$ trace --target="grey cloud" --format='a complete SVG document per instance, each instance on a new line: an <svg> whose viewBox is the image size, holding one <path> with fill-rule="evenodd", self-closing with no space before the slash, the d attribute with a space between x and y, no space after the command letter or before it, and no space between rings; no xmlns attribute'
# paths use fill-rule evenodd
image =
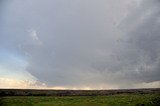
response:
<svg viewBox="0 0 160 106"><path fill-rule="evenodd" d="M29 73L36 77L39 81L44 82L49 86L90 86L95 87L107 84L112 85L112 84L122 88L129 87L138 82L146 82L159 81L160 58L159 51L160 44L158 41L160 40L158 27L160 26L159 19L159 0L155 0L151 1L147 0L143 0L139 6L135 8L129 14L126 10L129 8L125 8L127 0L119 2L118 0L102 0L98 1L94 0L67 0L69 1L61 0L56 0L52 1L48 0L44 2L43 0L27 1L15 0L10 3L6 3L3 12L4 16L3 23L0 27L3 27L3 31L1 31L0 40L2 47L8 49L13 53L20 54L27 58L28 66L26 69ZM38 38L37 41L31 38L29 30L35 30ZM127 17L124 20L124 16L128 13Z"/></svg>
<svg viewBox="0 0 160 106"><path fill-rule="evenodd" d="M130 20L130 19L127 20L125 24L129 25L134 28L127 31L126 32L127 36L127 41L128 43L125 48L127 50L123 52L124 57L125 55L125 60L128 65L124 66L131 69L131 72L127 72L129 73L125 76L128 76L127 80L128 79L134 80L138 82L147 82L158 81L160 80L158 76L160 75L160 70L159 72L160 65L159 67L160 61L159 62L160 57L160 53L159 55L160 47L160 42L159 44L160 36L160 32L159 30L160 24L158 21L160 16L159 5L160 7L160 2L159 0L147 1L144 0L141 4L139 8L135 10L133 16L131 13L130 17L135 17ZM135 24L136 22L136 26Z"/></svg>

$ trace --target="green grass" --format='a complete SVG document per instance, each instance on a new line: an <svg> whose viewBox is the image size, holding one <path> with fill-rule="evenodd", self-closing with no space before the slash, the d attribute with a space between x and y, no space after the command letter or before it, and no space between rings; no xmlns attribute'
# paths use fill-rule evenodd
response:
<svg viewBox="0 0 160 106"><path fill-rule="evenodd" d="M0 99L0 106L160 106L160 95L158 94L121 94L121 95L103 96L65 96L61 97L45 96L26 96L2 97Z"/></svg>

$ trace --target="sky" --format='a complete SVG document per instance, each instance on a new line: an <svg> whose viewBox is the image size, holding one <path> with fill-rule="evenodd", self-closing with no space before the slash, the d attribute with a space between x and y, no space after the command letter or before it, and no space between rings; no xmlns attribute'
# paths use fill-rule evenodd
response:
<svg viewBox="0 0 160 106"><path fill-rule="evenodd" d="M39 89L105 89L144 88L156 88L160 87L160 29L160 0L83 0L0 0L0 88L20 88L24 89L28 88Z"/></svg>

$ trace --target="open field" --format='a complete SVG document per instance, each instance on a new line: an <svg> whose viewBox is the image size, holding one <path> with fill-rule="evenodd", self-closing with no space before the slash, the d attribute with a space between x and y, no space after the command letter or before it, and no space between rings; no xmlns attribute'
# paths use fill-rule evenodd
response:
<svg viewBox="0 0 160 106"><path fill-rule="evenodd" d="M87 90L17 90L7 90L1 89L0 91L1 95L0 100L0 106L160 106L160 89L138 89L120 90L95 90L91 91Z"/></svg>
<svg viewBox="0 0 160 106"><path fill-rule="evenodd" d="M0 101L1 106L160 106L160 98L158 94L129 94L118 94L120 95L104 96L64 96L60 97L48 96L16 96L10 97L12 96L6 97L2 97Z"/></svg>

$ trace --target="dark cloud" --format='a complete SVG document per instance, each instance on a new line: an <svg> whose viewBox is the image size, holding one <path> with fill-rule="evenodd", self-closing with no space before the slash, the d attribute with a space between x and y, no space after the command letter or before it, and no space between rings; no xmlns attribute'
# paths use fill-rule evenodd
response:
<svg viewBox="0 0 160 106"><path fill-rule="evenodd" d="M160 5L159 0L143 0L140 4L135 7L131 8L126 7L127 1L120 2L117 0L107 0L109 1L101 0L100 1L90 0L86 1L82 0L68 1L62 0L48 1L50 0L42 1L44 0L27 1L15 0L14 2L5 4L6 8L2 11L4 15L3 23L0 27L3 27L3 31L0 32L0 47L10 50L14 54L22 55L27 59L28 65L26 70L40 81L45 83L49 86L59 86L74 87L87 86L94 87L101 86L105 87L115 85L122 88L129 87L137 83L159 81L160 57L160 42L160 32L158 29L160 25L160 13L159 9Z"/></svg>
<svg viewBox="0 0 160 106"><path fill-rule="evenodd" d="M126 39L126 44L124 45L124 49L121 56L123 57L123 59L118 67L124 67L121 69L125 70L124 75L124 79L128 79L128 82L151 82L158 81L160 80L158 76L160 75L160 70L159 72L160 66L160 53L159 55L160 47L160 42L159 44L160 36L160 32L159 30L160 24L159 20L160 16L159 5L160 7L160 1L158 0L150 1L146 1L144 0L137 9L134 10L133 13L134 14L130 13L129 17L130 18L125 21L125 31L127 36ZM126 27L130 26L129 27L129 28Z"/></svg>

